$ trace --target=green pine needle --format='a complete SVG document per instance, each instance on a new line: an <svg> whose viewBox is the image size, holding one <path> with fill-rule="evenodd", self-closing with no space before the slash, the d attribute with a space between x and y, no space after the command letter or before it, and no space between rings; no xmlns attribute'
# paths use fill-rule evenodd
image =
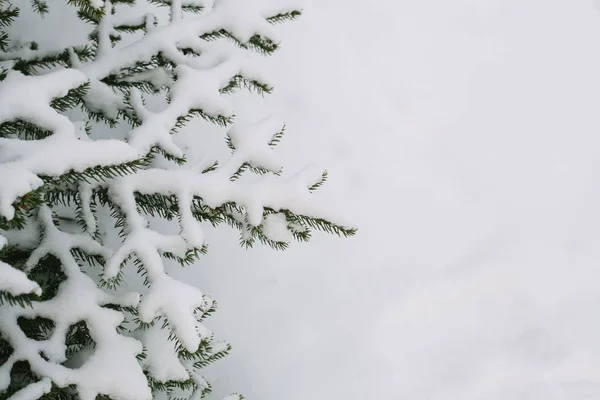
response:
<svg viewBox="0 0 600 400"><path fill-rule="evenodd" d="M280 13L276 15L266 18L267 21L272 24L277 24L295 20L296 19L300 16L301 16L302 12L298 10L294 10L288 12Z"/></svg>
<svg viewBox="0 0 600 400"><path fill-rule="evenodd" d="M43 17L49 12L49 8L48 3L42 0L31 0L31 6L34 11L39 14Z"/></svg>

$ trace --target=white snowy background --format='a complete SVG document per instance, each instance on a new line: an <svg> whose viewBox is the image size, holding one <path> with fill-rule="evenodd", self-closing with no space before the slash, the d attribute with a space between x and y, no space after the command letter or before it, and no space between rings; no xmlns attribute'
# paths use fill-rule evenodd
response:
<svg viewBox="0 0 600 400"><path fill-rule="evenodd" d="M600 12L592 0L419 0L375 1L305 0L303 19L281 27L283 50L267 63L277 90L268 101L288 122L289 132L282 146L290 171L310 160L329 167L331 178L323 193L355 220L360 229L356 238L344 241L319 234L313 242L277 254L268 249L242 250L235 246L235 235L225 228L213 234L207 262L196 270L198 284L220 301L220 309L209 325L234 345L233 354L214 368L218 390L237 390L254 400L476 399L579 400L600 398Z"/></svg>

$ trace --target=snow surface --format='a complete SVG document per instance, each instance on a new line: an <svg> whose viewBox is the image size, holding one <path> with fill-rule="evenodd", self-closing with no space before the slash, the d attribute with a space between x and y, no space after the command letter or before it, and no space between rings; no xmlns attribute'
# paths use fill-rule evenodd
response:
<svg viewBox="0 0 600 400"><path fill-rule="evenodd" d="M226 393L234 388L248 399L327 400L401 399L420 400L579 400L600 398L600 205L600 12L591 0L428 0L371 1L307 0L303 19L277 29L283 48L269 63L275 93L265 101L287 122L288 132L280 148L287 165L312 159L327 166L331 178L322 190L340 210L354 215L360 229L356 238L342 241L320 235L309 245L295 245L283 254L260 248L248 252L236 248L235 235L227 229L207 234L211 249L195 273L204 291L219 300L220 308L210 322L217 335L233 343L233 354L215 366L216 390Z"/></svg>

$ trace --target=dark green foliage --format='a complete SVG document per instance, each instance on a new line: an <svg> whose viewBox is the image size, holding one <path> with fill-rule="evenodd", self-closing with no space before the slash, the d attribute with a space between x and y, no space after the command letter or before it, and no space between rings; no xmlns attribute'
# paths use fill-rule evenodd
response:
<svg viewBox="0 0 600 400"><path fill-rule="evenodd" d="M78 16L82 19L88 21L96 21L96 23L100 20L105 13L104 8L98 9L92 6L89 0L68 0L68 2L78 8Z"/></svg>
<svg viewBox="0 0 600 400"><path fill-rule="evenodd" d="M0 51L5 52L9 50L10 40L8 33L3 30L11 25L19 15L19 9L15 7L10 3L6 1L0 1ZM0 72L0 80L3 80L5 78L6 70L2 69Z"/></svg>
<svg viewBox="0 0 600 400"><path fill-rule="evenodd" d="M8 388L5 392L0 393L0 400L5 400L9 398L15 393L20 390L24 388L30 384L38 381L39 377L34 374L31 370L29 363L25 361L17 361L13 366L10 372L10 376L11 382Z"/></svg>
<svg viewBox="0 0 600 400"><path fill-rule="evenodd" d="M83 98L89 90L89 83L85 83L77 88L69 90L69 92L63 97L53 99L50 103L51 107L60 112L63 112L75 107L80 104Z"/></svg>
<svg viewBox="0 0 600 400"><path fill-rule="evenodd" d="M0 51L4 52L8 50L9 40L9 35L5 32L0 31Z"/></svg>
<svg viewBox="0 0 600 400"><path fill-rule="evenodd" d="M37 125L31 122L26 121L22 119L18 119L10 121L6 121L0 124L0 137L15 137L22 140L36 140L43 139L51 135L52 132ZM53 99L49 105L59 112L63 112L73 108L80 104L83 98L89 89L89 84L86 83L77 88L71 90L63 97Z"/></svg>
<svg viewBox="0 0 600 400"><path fill-rule="evenodd" d="M186 4L185 0L183 1L182 2L182 11L187 12L194 13L198 13L202 12L205 8L201 5L197 4ZM170 7L172 3L172 1L171 0L148 0L149 2L150 3L159 6L163 6Z"/></svg>
<svg viewBox="0 0 600 400"><path fill-rule="evenodd" d="M33 10L43 16L48 13L49 9L48 3L42 0L31 0L31 6Z"/></svg>
<svg viewBox="0 0 600 400"><path fill-rule="evenodd" d="M178 157L173 155L169 153L165 150L159 147L154 147L151 151L151 157L156 157L156 155L160 155L168 161L172 162L178 165L183 165L188 161L183 157Z"/></svg>
<svg viewBox="0 0 600 400"><path fill-rule="evenodd" d="M131 25L124 24L115 26L114 29L120 32L127 33L134 33L138 31L144 31L146 27L146 25L145 21L141 23L136 25L131 24Z"/></svg>
<svg viewBox="0 0 600 400"><path fill-rule="evenodd" d="M15 296L9 293L0 290L0 305L7 304L11 306L18 306L23 308L29 306L30 306L31 302L38 298L36 295L30 294Z"/></svg>
<svg viewBox="0 0 600 400"><path fill-rule="evenodd" d="M310 191L314 191L321 187L327 180L328 176L328 172L326 171L324 171L320 180L316 183L312 185L309 189Z"/></svg>
<svg viewBox="0 0 600 400"><path fill-rule="evenodd" d="M240 44L240 47L248 49L253 50L260 53L265 55L269 55L276 51L279 47L279 44L274 42L269 38L264 37L257 35L253 35L248 42L249 43L244 43Z"/></svg>
<svg viewBox="0 0 600 400"><path fill-rule="evenodd" d="M19 327L28 338L38 341L48 340L52 335L55 325L55 323L50 319L39 317L33 319L29 319L24 317L19 317L17 320Z"/></svg>
<svg viewBox="0 0 600 400"><path fill-rule="evenodd" d="M62 269L62 266L59 260L53 256L46 256L40 260L40 261L32 270L29 275L30 279L39 284L42 290L42 294L39 299L39 301L46 301L55 297L58 292L59 287L67 278Z"/></svg>
<svg viewBox="0 0 600 400"><path fill-rule="evenodd" d="M355 228L347 228L343 226L330 222L321 218L313 218L313 217L294 214L288 211L284 211L286 218L290 221L298 222L305 226L310 228L339 236L346 237L354 236L357 231Z"/></svg>
<svg viewBox="0 0 600 400"><path fill-rule="evenodd" d="M50 392L42 396L41 400L79 400L79 397L76 392L74 386L68 386L64 388L60 388L53 384Z"/></svg>
<svg viewBox="0 0 600 400"><path fill-rule="evenodd" d="M67 346L67 356L71 356L77 353L83 349L89 347L93 347L95 344L90 335L89 329L84 321L80 321L70 326L68 331L67 331L65 343Z"/></svg>
<svg viewBox="0 0 600 400"><path fill-rule="evenodd" d="M4 338L0 337L0 366L4 365L10 356L14 351L9 342L4 339Z"/></svg>
<svg viewBox="0 0 600 400"><path fill-rule="evenodd" d="M267 84L256 80L247 79L240 75L234 75L226 86L221 89L221 93L225 94L232 93L238 89L245 89L251 92L255 92L262 95L265 94L269 94L272 92L273 88Z"/></svg>
<svg viewBox="0 0 600 400"><path fill-rule="evenodd" d="M279 132L275 133L269 143L270 146L275 147L280 143L283 138L285 134L286 126L284 125Z"/></svg>
<svg viewBox="0 0 600 400"><path fill-rule="evenodd" d="M253 173L258 175L262 175L271 172L263 168L259 167L252 166L252 165L248 163L244 163L232 176L230 179L234 181L240 178L245 171L249 170ZM274 173L277 175L279 175L280 171Z"/></svg>
<svg viewBox="0 0 600 400"><path fill-rule="evenodd" d="M11 121L7 121L0 124L0 137L15 137L24 140L36 140L45 138L51 135L52 132L36 125L20 119Z"/></svg>
<svg viewBox="0 0 600 400"><path fill-rule="evenodd" d="M68 49L65 50L57 53L55 52L41 52L36 56L32 56L25 59L17 59L13 68L27 75L34 73L40 69L45 68L52 68L58 66L70 67L70 55ZM77 46L73 47L73 51L81 61L89 61L93 57L94 49L90 46Z"/></svg>
<svg viewBox="0 0 600 400"><path fill-rule="evenodd" d="M205 120L219 126L225 127L233 123L233 117L229 117L221 115L211 115L206 113L200 109L190 109L187 115L179 117L175 126L170 133L175 133L188 122L195 117L200 117Z"/></svg>
<svg viewBox="0 0 600 400"><path fill-rule="evenodd" d="M209 248L205 245L200 248L195 248L189 249L186 253L184 257L180 257L174 254L167 252L162 253L162 257L178 262L182 266L192 265L199 260L201 255L205 255Z"/></svg>
<svg viewBox="0 0 600 400"><path fill-rule="evenodd" d="M267 18L267 21L272 24L276 24L291 21L297 19L302 14L300 11L296 10L292 10L292 11L280 13L276 15Z"/></svg>
<svg viewBox="0 0 600 400"><path fill-rule="evenodd" d="M0 3L0 28L5 28L11 25L14 21L19 15L19 9L14 7L11 3Z"/></svg>
<svg viewBox="0 0 600 400"><path fill-rule="evenodd" d="M39 188L26 194L17 200L13 205L15 211L15 215L10 221L5 218L0 216L0 230L19 229L25 228L27 218L30 212L44 204L43 195L43 188Z"/></svg>
<svg viewBox="0 0 600 400"><path fill-rule="evenodd" d="M109 166L97 166L88 168L81 172L71 170L58 177L42 177L47 183L60 186L63 185L76 185L83 182L88 183L105 181L106 180L129 175L147 166L149 162L149 158L142 158L126 163Z"/></svg>
<svg viewBox="0 0 600 400"><path fill-rule="evenodd" d="M268 38L257 35L252 36L247 43L242 42L230 33L223 29L220 30L206 33L201 36L201 38L208 41L212 41L224 38L231 40L237 45L242 48L252 50L265 55L269 55L278 49L279 45Z"/></svg>

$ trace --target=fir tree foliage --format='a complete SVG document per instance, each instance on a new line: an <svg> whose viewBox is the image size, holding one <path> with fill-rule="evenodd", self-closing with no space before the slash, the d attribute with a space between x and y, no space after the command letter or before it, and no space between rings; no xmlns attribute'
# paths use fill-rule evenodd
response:
<svg viewBox="0 0 600 400"><path fill-rule="evenodd" d="M275 149L285 135L285 124L268 117L247 126L236 124L228 96L240 89L267 95L273 89L244 52L270 55L280 46L272 25L295 19L301 12L291 9L263 10L244 0L151 0L154 7L168 9L168 22L160 23L156 14L144 12L128 20L121 19L121 9L135 6L135 0L69 0L69 4L90 27L89 45L48 50L33 42L12 41L6 29L19 21L19 8L6 0L0 2L0 279L0 399L113 399L148 400L152 398L201 399L211 392L210 384L202 375L202 369L227 355L232 346L216 340L202 322L216 310L216 302L190 284L175 279L167 273L168 264L194 265L207 251L203 230L224 223L240 231L240 244L249 248L257 242L279 249L286 249L291 241L308 241L315 230L351 237L356 231L324 207L312 193L325 183L328 173L311 167L285 177ZM226 129L225 141L232 152L225 160L200 159L181 148L177 135L192 118L199 118ZM52 2L33 0L28 5L42 17L52 12ZM139 292L131 292L123 281L136 272L144 280ZM163 109L152 112L145 103L149 95L165 98ZM158 219L178 226L179 234L166 233L150 221ZM128 126L125 139L110 134L113 127ZM239 50L221 53L220 42L231 41ZM140 37L122 46L124 35L142 33ZM91 126L103 131L101 140L90 135ZM116 246L106 240L111 234L119 239ZM227 400L243 398L234 393Z"/></svg>

